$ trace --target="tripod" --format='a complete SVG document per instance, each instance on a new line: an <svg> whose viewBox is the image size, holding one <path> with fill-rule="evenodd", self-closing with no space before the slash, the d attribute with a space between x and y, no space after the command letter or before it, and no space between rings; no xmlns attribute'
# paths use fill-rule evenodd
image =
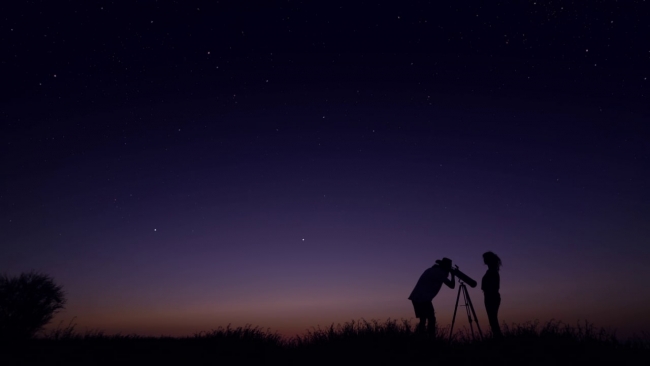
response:
<svg viewBox="0 0 650 366"><path fill-rule="evenodd" d="M454 313L451 326L449 339L452 340L453 329L457 312L459 300L462 291L464 300L465 305L460 306L465 306L469 322L472 337L474 337L474 334L472 322L472 315L480 336L482 340L482 334L475 311L468 293L465 283L459 280L460 284L456 302Z"/></svg>

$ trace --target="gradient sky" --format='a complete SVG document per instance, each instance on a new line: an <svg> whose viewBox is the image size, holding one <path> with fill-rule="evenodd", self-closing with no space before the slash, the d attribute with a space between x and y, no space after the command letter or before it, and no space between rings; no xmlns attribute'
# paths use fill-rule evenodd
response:
<svg viewBox="0 0 650 366"><path fill-rule="evenodd" d="M261 7L190 2L67 2L63 5L37 1L2 4L0 110L0 271L12 275L35 269L48 274L65 287L69 304L53 323L75 321L78 328L147 335L189 335L221 326L252 324L290 336L314 327L356 319L414 318L408 296L421 273L441 257L449 257L467 274L479 281L486 269L481 254L490 249L502 258L500 320L509 324L554 318L571 324L584 319L625 336L650 329L650 291L645 281L650 278L649 80L648 4L642 1L577 3L565 1L488 5L479 1L401 4L330 2L313 5L285 2ZM457 290L442 289L433 302L440 325L450 324ZM469 289L483 329L489 328L480 290Z"/></svg>

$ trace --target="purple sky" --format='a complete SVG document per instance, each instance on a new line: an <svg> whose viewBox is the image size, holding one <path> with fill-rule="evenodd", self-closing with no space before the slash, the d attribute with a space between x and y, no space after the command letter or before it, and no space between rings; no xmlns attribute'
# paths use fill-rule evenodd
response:
<svg viewBox="0 0 650 366"><path fill-rule="evenodd" d="M647 29L641 3L632 1L627 10L605 5L566 5L566 11L525 2L498 10L468 4L386 8L374 3L342 14L334 3L318 9L299 4L260 10L216 5L138 5L130 9L87 2L55 9L41 3L5 11L9 28L2 31L5 84L1 89L0 270L12 276L33 269L52 275L67 291L68 306L53 322L76 320L78 328L147 335L189 335L221 326L251 324L289 335L354 319L410 319L415 315L407 297L423 271L445 256L478 281L486 270L481 254L491 249L502 258L500 320L508 324L553 318L572 324L585 319L625 336L650 329L650 291L644 281L650 278L650 204L647 56L641 29ZM442 289L433 302L440 325L450 324L457 290ZM488 329L481 290L469 289L483 330Z"/></svg>

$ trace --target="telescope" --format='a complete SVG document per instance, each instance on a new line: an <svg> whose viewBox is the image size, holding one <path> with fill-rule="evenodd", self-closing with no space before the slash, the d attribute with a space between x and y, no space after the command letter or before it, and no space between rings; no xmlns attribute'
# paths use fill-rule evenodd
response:
<svg viewBox="0 0 650 366"><path fill-rule="evenodd" d="M450 272L468 285L473 288L476 287L477 283L476 281L459 270L458 266L456 264L455 268L451 268Z"/></svg>

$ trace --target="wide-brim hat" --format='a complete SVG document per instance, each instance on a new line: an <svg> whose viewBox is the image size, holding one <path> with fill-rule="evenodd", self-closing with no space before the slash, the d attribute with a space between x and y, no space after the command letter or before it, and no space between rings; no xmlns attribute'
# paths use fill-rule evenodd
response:
<svg viewBox="0 0 650 366"><path fill-rule="evenodd" d="M440 260L437 260L434 262L444 268L451 268L452 266L452 260L448 258L444 257Z"/></svg>

